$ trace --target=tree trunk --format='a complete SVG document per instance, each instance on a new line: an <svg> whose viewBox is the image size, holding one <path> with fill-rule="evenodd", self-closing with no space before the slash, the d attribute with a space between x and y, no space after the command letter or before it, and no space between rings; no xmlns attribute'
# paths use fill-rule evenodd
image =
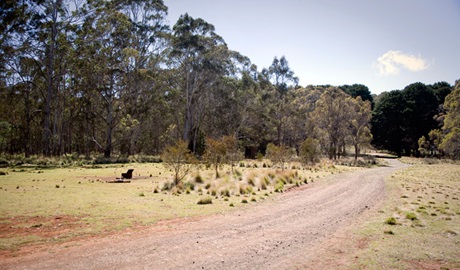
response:
<svg viewBox="0 0 460 270"><path fill-rule="evenodd" d="M51 155L51 107L53 95L53 79L54 71L53 73L54 63L55 51L57 31L57 25L58 9L58 5L57 1L51 2L52 8L51 35L49 40L49 44L47 47L47 67L46 90L46 96L44 118L44 153L46 157Z"/></svg>

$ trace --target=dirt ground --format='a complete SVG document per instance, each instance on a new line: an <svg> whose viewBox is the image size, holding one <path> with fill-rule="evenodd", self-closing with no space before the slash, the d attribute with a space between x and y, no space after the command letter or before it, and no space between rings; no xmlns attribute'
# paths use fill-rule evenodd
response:
<svg viewBox="0 0 460 270"><path fill-rule="evenodd" d="M323 184L311 184L285 192L275 198L244 209L225 214L189 219L181 219L161 222L151 227L143 227L123 233L68 243L38 250L12 258L1 258L0 269L306 269L324 269L342 262L335 255L340 254L341 240L346 247L346 230L384 199L385 191L384 177L406 166L396 160L387 160L389 166L330 176Z"/></svg>

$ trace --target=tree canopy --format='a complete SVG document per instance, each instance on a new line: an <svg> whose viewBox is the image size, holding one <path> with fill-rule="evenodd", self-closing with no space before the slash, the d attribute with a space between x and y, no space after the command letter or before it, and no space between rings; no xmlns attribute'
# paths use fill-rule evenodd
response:
<svg viewBox="0 0 460 270"><path fill-rule="evenodd" d="M168 26L166 19L168 9L162 0L73 1L69 0L0 1L0 154L12 154L57 156L64 155L103 156L144 154L156 156L169 151L180 142L181 153L186 153L184 143L195 156L211 155L213 143L222 139L227 152L225 159L235 163L242 149L249 158L261 153L273 153L274 149L295 149L297 153L302 152L307 160L314 161L320 152L333 159L346 154L347 147L354 147L355 158L373 137L374 146L403 154L418 154L419 139L423 136L430 141L429 131L438 129L445 139L440 146L448 150L456 143L455 122L456 116L454 92L448 83L440 82L430 85L416 82L403 89L382 94L374 106L374 99L367 86L359 83L339 86L324 85L300 87L295 73L285 56L274 56L271 66L259 68L247 57L230 49L211 23L186 13L180 16L172 28Z"/></svg>

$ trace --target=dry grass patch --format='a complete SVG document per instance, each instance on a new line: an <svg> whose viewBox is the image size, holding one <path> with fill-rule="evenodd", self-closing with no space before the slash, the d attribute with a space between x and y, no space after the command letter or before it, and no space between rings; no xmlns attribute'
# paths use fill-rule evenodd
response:
<svg viewBox="0 0 460 270"><path fill-rule="evenodd" d="M460 239L458 235L460 231L460 203L452 198L460 195L460 166L452 164L441 164L429 165L423 164L413 166L407 169L396 173L387 179L388 200L385 207L377 214L360 227L358 233L362 238L369 239L369 244L367 248L361 249L355 255L357 259L353 269L417 269L429 266L433 269L460 269ZM418 199L417 203L407 203L407 197ZM414 195L405 196L407 187Z"/></svg>
<svg viewBox="0 0 460 270"><path fill-rule="evenodd" d="M66 241L73 238L109 233L135 226L147 226L163 220L220 213L244 206L243 200L250 205L264 200L277 189L281 191L300 185L307 179L309 184L313 179L318 180L333 173L354 170L350 167L333 166L327 163L310 168L302 168L296 163L295 170L287 169L283 171L271 168L268 161L244 161L245 167L238 167L232 174L230 166L223 166L219 178L215 179L214 171L202 166L177 185L172 184L173 172L159 163L124 164L58 168L42 167L24 165L12 168L1 168L5 174L0 176L0 251L12 251L25 245L42 244ZM134 169L132 183L107 183L108 180L114 180L129 169ZM53 231L57 234L48 238L47 231ZM61 218L61 223L56 223L57 217L65 217L68 222ZM19 230L18 226L28 230ZM282 182L283 186L275 186Z"/></svg>

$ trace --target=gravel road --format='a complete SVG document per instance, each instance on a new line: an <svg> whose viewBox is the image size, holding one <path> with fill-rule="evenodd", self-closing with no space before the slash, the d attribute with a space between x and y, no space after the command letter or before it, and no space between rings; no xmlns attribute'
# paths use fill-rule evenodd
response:
<svg viewBox="0 0 460 270"><path fill-rule="evenodd" d="M331 237L337 230L352 225L354 220L365 211L373 207L385 197L384 177L406 166L396 160L387 159L388 166L334 175L319 183L307 185L282 194L273 199L242 210L237 210L230 213L205 217L162 222L150 228L132 233L87 241L78 245L49 252L39 252L15 258L9 258L0 263L0 269L291 269L308 263L322 243Z"/></svg>

